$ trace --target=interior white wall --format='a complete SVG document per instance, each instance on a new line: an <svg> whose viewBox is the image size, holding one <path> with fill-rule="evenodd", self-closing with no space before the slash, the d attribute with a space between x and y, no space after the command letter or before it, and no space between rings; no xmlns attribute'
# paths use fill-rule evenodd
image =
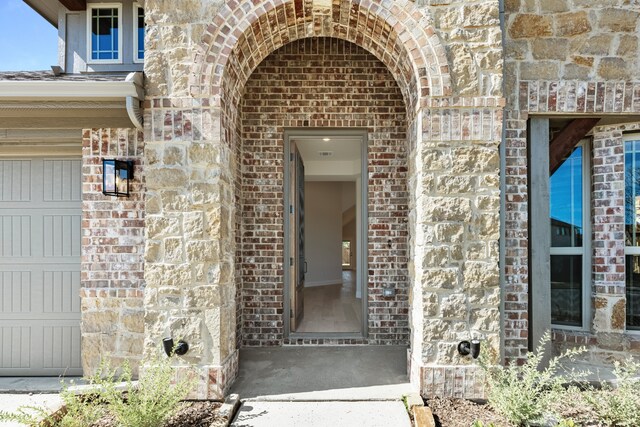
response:
<svg viewBox="0 0 640 427"><path fill-rule="evenodd" d="M342 233L342 182L316 182L305 182L305 256L307 263L307 272L305 278L305 287L342 283L341 251Z"/></svg>

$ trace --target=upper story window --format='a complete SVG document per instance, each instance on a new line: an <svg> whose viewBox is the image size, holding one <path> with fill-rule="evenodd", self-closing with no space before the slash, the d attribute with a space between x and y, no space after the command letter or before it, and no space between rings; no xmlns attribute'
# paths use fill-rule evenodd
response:
<svg viewBox="0 0 640 427"><path fill-rule="evenodd" d="M145 33L144 10L139 3L135 2L133 6L133 19L134 27L133 25L134 43L134 62L139 63L143 62L144 58L144 45Z"/></svg>
<svg viewBox="0 0 640 427"><path fill-rule="evenodd" d="M87 12L89 33L88 46L88 62L93 63L122 63L122 36L119 29L122 28L122 8L120 4L98 3L100 4L89 4Z"/></svg>

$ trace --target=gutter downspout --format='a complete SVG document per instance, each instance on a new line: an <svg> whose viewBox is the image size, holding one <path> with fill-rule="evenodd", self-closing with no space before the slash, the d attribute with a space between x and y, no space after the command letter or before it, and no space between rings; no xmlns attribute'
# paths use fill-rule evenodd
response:
<svg viewBox="0 0 640 427"><path fill-rule="evenodd" d="M500 325L501 331L500 356L501 364L504 365L505 361L505 298L506 276L505 272L506 234L505 226L506 210L506 197L505 193L506 187L506 132L507 116L506 111L508 107L505 102L502 120L502 132L501 143L499 148L500 168L500 178L499 182L500 188L500 220L499 255L499 265L500 271L499 275L500 291ZM506 80L507 76L506 69L506 35L505 12L505 0L499 0L499 16L501 32L502 52L503 60L502 95L506 100Z"/></svg>
<svg viewBox="0 0 640 427"><path fill-rule="evenodd" d="M142 72L133 72L128 74L125 81L133 83L135 85L137 96L126 96L126 111L131 121L138 130L143 131L143 124L144 120L141 106L141 102L144 101L144 77Z"/></svg>

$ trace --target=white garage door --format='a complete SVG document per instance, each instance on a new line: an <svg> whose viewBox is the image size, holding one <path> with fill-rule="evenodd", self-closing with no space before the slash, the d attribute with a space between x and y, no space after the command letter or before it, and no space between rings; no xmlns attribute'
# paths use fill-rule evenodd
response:
<svg viewBox="0 0 640 427"><path fill-rule="evenodd" d="M76 158L32 158L28 159L0 159L0 376L81 374L80 347L80 296L81 196L81 160Z"/></svg>

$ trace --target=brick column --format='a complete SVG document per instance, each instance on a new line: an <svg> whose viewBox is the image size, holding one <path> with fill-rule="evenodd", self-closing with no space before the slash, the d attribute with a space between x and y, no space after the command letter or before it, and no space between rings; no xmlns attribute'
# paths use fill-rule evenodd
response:
<svg viewBox="0 0 640 427"><path fill-rule="evenodd" d="M81 300L82 364L85 375L92 375L99 366L101 359L108 356L116 367L126 360L130 361L135 373L141 357L144 331L142 290L144 286L143 276L144 260L144 175L143 142L142 133L134 129L95 129L83 131L83 178L81 288ZM128 199L102 195L102 158L114 158L134 160L134 178Z"/></svg>
<svg viewBox="0 0 640 427"><path fill-rule="evenodd" d="M514 111L506 111L505 164L506 162L504 195L505 201L505 253L504 324L504 354L506 363L516 362L525 360L528 347L528 215L527 126L527 117L526 113Z"/></svg>
<svg viewBox="0 0 640 427"><path fill-rule="evenodd" d="M625 203L624 150L622 131L595 128L593 142L593 153L592 180L593 184L592 203L593 230L592 239L593 256L592 260L593 278L593 320L592 331L596 336L599 348L611 350L622 350L626 308L625 287L624 229L625 217L624 207Z"/></svg>

